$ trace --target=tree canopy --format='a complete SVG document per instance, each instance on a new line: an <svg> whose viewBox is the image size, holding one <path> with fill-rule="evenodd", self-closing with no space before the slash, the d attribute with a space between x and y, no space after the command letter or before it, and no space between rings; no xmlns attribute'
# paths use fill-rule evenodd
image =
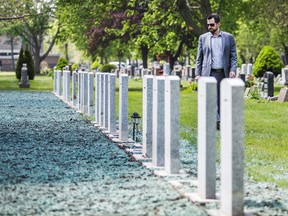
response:
<svg viewBox="0 0 288 216"><path fill-rule="evenodd" d="M36 65L40 65L41 60L46 57L56 41L63 44L70 40L74 42L78 48L91 57L92 62L98 57L101 63L106 63L113 58L122 61L127 58L142 58L144 67L147 67L148 59L164 58L172 64L184 56L195 56L198 37L207 31L206 22L207 15L215 11L221 18L221 30L233 33L236 37L237 49L242 62L254 62L261 49L266 45L273 46L280 54L286 65L288 60L288 41L286 40L288 32L288 22L286 18L288 14L287 0L201 0L197 1L191 0L83 0L24 0L18 1L14 0L8 1L1 0L0 9L6 12L0 15L0 20L13 26L18 25L17 30L19 35L31 46ZM44 54L40 54L44 38L50 33L50 45ZM13 1L17 7L12 6L9 2Z"/></svg>

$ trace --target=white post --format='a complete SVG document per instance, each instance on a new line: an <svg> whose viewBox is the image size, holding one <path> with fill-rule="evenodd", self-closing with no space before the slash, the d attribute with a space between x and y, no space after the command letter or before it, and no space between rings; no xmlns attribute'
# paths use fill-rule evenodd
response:
<svg viewBox="0 0 288 216"><path fill-rule="evenodd" d="M163 76L155 76L153 82L153 115L152 113L153 119L153 123L152 144L152 164L155 166L160 166L164 167L165 163L165 108L164 110L165 104L165 77Z"/></svg>
<svg viewBox="0 0 288 216"><path fill-rule="evenodd" d="M200 198L205 199L215 199L216 187L216 127L217 87L217 80L213 77L202 77L198 83L198 191Z"/></svg>
<svg viewBox="0 0 288 216"><path fill-rule="evenodd" d="M116 96L116 75L114 74L110 74L108 81L109 85L108 96L108 130L111 134L112 133L116 132L116 104L115 100Z"/></svg>
<svg viewBox="0 0 288 216"><path fill-rule="evenodd" d="M243 98L245 83L239 79L232 79L226 78L221 83L221 155L221 214L226 215L243 215L244 201L243 181L244 169L244 96Z"/></svg>
<svg viewBox="0 0 288 216"><path fill-rule="evenodd" d="M126 74L122 74L120 75L119 88L119 139L122 141L127 141L128 139L128 75Z"/></svg>
<svg viewBox="0 0 288 216"><path fill-rule="evenodd" d="M143 156L150 158L152 157L152 135L153 121L152 123L153 117L152 119L153 113L152 115L153 109L153 77L155 76L149 75L145 75L143 78L143 85L142 114L142 120L143 118L142 125L142 135L143 133L142 140L142 152Z"/></svg>
<svg viewBox="0 0 288 216"><path fill-rule="evenodd" d="M179 158L179 142L180 138L179 134L180 130L180 78L177 76L167 76L165 82L165 171L169 174L179 174L179 167L180 163Z"/></svg>
<svg viewBox="0 0 288 216"><path fill-rule="evenodd" d="M94 112L94 74L93 72L89 72L88 75L88 116L93 116Z"/></svg>

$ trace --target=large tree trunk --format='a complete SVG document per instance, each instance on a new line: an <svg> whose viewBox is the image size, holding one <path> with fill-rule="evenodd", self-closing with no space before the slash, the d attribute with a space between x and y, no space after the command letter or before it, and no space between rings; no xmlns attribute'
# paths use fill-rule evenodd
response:
<svg viewBox="0 0 288 216"><path fill-rule="evenodd" d="M283 43L284 51L284 64L287 65L288 65L288 46L285 46L287 45Z"/></svg>
<svg viewBox="0 0 288 216"><path fill-rule="evenodd" d="M149 50L147 45L141 45L141 51L143 64L143 68L148 68L148 56Z"/></svg>
<svg viewBox="0 0 288 216"><path fill-rule="evenodd" d="M211 7L210 0L206 0L196 1L193 3L196 5L190 5L188 0L177 0L176 3L179 9L180 13L189 29L192 35L193 35L198 38L199 36L207 31L206 24L206 18L212 11ZM200 17L198 11L200 11ZM200 3L195 3L198 2Z"/></svg>
<svg viewBox="0 0 288 216"><path fill-rule="evenodd" d="M12 36L10 39L11 50L11 54L12 66L12 71L15 71L15 66L14 51L14 39Z"/></svg>

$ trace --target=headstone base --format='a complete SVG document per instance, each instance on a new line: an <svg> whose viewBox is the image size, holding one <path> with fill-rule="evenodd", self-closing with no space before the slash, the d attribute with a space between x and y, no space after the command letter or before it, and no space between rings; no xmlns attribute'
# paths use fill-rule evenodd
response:
<svg viewBox="0 0 288 216"><path fill-rule="evenodd" d="M19 88L30 88L30 84L28 83L24 83L20 82L19 84Z"/></svg>

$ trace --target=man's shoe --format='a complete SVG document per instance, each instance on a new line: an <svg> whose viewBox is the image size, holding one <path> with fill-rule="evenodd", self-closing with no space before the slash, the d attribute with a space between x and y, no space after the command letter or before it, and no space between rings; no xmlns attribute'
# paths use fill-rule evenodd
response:
<svg viewBox="0 0 288 216"><path fill-rule="evenodd" d="M217 130L220 130L220 121L217 121Z"/></svg>

